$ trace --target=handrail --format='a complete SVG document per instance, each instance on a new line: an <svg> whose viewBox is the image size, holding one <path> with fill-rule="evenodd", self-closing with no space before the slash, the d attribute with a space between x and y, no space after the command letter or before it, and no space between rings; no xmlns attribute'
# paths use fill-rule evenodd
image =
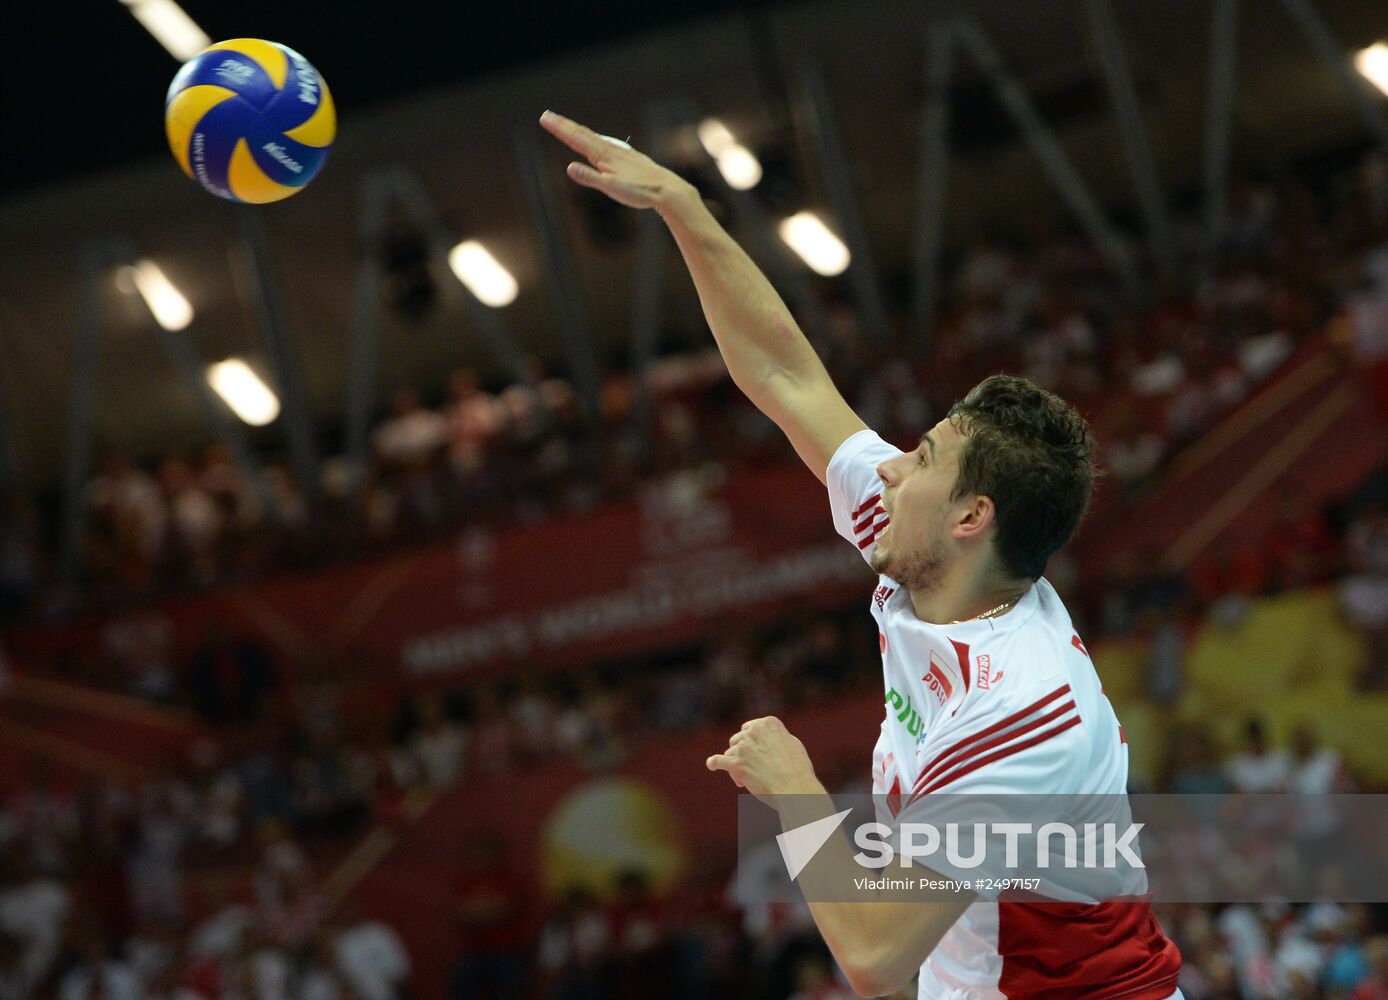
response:
<svg viewBox="0 0 1388 1000"><path fill-rule="evenodd" d="M1322 352L1274 382L1241 406L1237 407L1226 417L1180 452L1162 475L1162 489L1174 485L1219 455L1273 414L1310 392L1338 370L1326 351Z"/></svg>
<svg viewBox="0 0 1388 1000"><path fill-rule="evenodd" d="M193 712L180 707L157 705L123 694L84 687L74 683L20 674L11 677L6 693L9 699L150 726L192 734L203 730L203 724Z"/></svg>
<svg viewBox="0 0 1388 1000"><path fill-rule="evenodd" d="M0 728L0 742L22 752L50 758L73 769L124 782L138 783L150 775L150 770L100 750L85 746L15 719L5 719Z"/></svg>
<svg viewBox="0 0 1388 1000"><path fill-rule="evenodd" d="M1184 566L1213 539L1232 523L1254 498L1271 486L1333 423L1351 409L1359 397L1352 385L1342 385L1325 398L1284 437L1251 469L1213 504L1168 549L1169 562L1175 566Z"/></svg>

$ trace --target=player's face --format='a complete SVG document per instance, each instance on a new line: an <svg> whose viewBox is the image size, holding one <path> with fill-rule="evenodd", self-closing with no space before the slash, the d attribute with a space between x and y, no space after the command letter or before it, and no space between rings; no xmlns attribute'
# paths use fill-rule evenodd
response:
<svg viewBox="0 0 1388 1000"><path fill-rule="evenodd" d="M958 471L958 458L964 439L955 426L945 418L923 436L916 449L881 464L878 469L883 485L882 502L890 517L890 525L878 535L872 568L912 591L928 590L938 584L956 549L948 527L953 506L950 499Z"/></svg>

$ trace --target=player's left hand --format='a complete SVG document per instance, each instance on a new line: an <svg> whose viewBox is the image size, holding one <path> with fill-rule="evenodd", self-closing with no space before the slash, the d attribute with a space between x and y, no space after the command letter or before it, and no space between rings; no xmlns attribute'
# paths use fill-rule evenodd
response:
<svg viewBox="0 0 1388 1000"><path fill-rule="evenodd" d="M736 784L760 797L789 794L811 794L824 792L815 777L812 764L802 742L787 730L784 724L776 717L765 717L748 721L731 737L726 752L709 756L705 764L710 770L727 772Z"/></svg>

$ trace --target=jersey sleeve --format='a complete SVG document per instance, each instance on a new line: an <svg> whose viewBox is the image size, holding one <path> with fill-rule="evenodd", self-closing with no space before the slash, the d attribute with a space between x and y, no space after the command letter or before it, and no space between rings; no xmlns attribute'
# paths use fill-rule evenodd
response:
<svg viewBox="0 0 1388 1000"><path fill-rule="evenodd" d="M841 444L829 462L826 477L834 526L838 533L857 548L867 561L871 561L877 535L888 525L889 519L881 504L882 484L876 468L880 463L899 456L902 452L889 444L873 431L865 429L852 435Z"/></svg>

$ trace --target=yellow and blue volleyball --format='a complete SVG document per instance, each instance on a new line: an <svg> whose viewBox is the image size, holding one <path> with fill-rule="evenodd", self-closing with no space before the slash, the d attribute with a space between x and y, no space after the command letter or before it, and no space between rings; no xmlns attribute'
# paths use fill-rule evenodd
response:
<svg viewBox="0 0 1388 1000"><path fill-rule="evenodd" d="M185 63L174 78L166 98L165 123L171 151L185 173L212 194L236 202L265 203L282 200L302 190L321 169L336 134L336 111L326 83L307 59L285 45L258 39L234 39L212 45Z"/></svg>

